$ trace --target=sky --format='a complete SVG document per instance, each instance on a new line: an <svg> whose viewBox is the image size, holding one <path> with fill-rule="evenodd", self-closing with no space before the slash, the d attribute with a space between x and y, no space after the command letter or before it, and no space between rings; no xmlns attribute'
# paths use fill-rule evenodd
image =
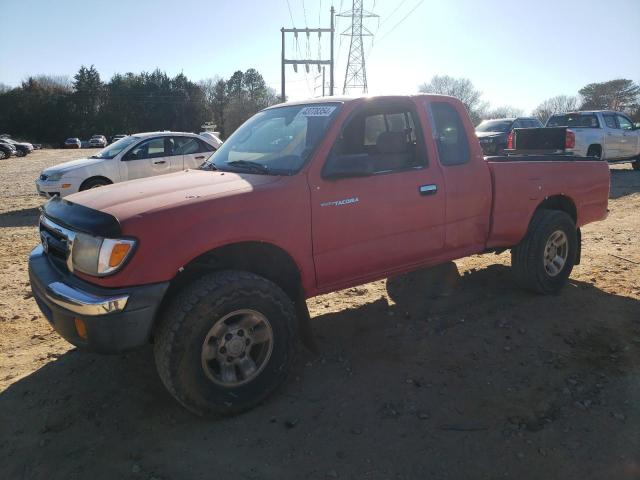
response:
<svg viewBox="0 0 640 480"><path fill-rule="evenodd" d="M640 0L534 0L363 0L366 9L380 16L365 19L365 26L375 35L364 39L369 94L411 94L436 74L469 78L491 107L510 105L529 112L545 99L560 94L575 95L585 84L625 77L640 83ZM172 75L182 72L194 81L217 76L227 78L235 71L256 68L279 94L280 88L281 27L329 27L331 0L106 0L0 0L0 10L5 21L0 32L0 82L14 87L31 74L74 75L80 66L94 64L105 81L115 73L148 71L158 68ZM300 36L287 35L286 48L288 58L329 58L329 36ZM307 74L301 66L296 73L290 65L286 70L288 98L297 99L321 95L321 81L315 67ZM336 34L336 93L341 94L351 38ZM350 0L332 0L338 13L352 8ZM337 17L337 34L349 29L350 18Z"/></svg>

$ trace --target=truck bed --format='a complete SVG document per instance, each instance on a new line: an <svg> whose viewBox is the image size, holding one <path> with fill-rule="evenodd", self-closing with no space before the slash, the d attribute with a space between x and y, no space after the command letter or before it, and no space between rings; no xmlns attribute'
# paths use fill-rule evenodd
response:
<svg viewBox="0 0 640 480"><path fill-rule="evenodd" d="M491 174L493 202L493 209L487 248L508 247L519 243L525 234L534 211L544 201L564 202L577 212L575 220L578 227L590 222L606 217L610 175L607 163L592 158L576 157L561 155L506 155L508 156L485 157Z"/></svg>

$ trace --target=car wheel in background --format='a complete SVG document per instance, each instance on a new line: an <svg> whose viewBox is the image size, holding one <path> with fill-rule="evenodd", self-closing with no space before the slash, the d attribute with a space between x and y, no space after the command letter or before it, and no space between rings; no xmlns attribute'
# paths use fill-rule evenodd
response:
<svg viewBox="0 0 640 480"><path fill-rule="evenodd" d="M18 157L22 157L26 156L26 152L24 150L18 149L20 150L16 150L16 156Z"/></svg>
<svg viewBox="0 0 640 480"><path fill-rule="evenodd" d="M211 415L215 416L237 414L254 406L264 399L283 383L294 360L296 335L296 315L293 302L280 287L268 280L252 273L240 271L220 271L202 277L184 288L163 312L155 335L154 350L156 365L162 381L174 398L189 410L199 415Z"/></svg>
<svg viewBox="0 0 640 480"><path fill-rule="evenodd" d="M6 159L7 158L7 154L2 150L0 150L0 160Z"/></svg>
<svg viewBox="0 0 640 480"><path fill-rule="evenodd" d="M535 212L524 239L515 247L511 251L512 267L518 282L523 288L544 294L557 294L566 282L573 268L576 259L578 239L577 229L573 220L568 214L562 211L542 209Z"/></svg>
<svg viewBox="0 0 640 480"><path fill-rule="evenodd" d="M87 180L82 183L79 190L82 191L101 187L109 184L112 183L105 179L99 178L93 178Z"/></svg>

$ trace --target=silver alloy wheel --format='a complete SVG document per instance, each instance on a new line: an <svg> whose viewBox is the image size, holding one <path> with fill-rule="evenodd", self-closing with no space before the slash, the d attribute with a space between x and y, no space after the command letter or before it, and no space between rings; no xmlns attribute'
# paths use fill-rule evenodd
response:
<svg viewBox="0 0 640 480"><path fill-rule="evenodd" d="M0 150L0 160L5 159L6 157L6 153L4 151Z"/></svg>
<svg viewBox="0 0 640 480"><path fill-rule="evenodd" d="M247 309L242 309L231 312L218 320L208 332L203 343L201 353L201 361L204 372L211 381L218 385L228 388L236 387L247 383L254 379L264 368L269 361L273 348L273 330L267 318L258 311Z"/></svg>
<svg viewBox="0 0 640 480"><path fill-rule="evenodd" d="M549 237L545 246L544 255L544 266L546 271L549 276L554 277L558 275L563 269L567 259L569 247L568 239L565 233L560 230L555 230Z"/></svg>

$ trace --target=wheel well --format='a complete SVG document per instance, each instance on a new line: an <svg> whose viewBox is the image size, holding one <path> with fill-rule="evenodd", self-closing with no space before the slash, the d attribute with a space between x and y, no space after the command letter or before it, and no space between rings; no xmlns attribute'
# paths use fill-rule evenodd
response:
<svg viewBox="0 0 640 480"><path fill-rule="evenodd" d="M575 204L572 199L564 195L557 195L546 198L536 209L536 211L542 209L556 210L563 211L569 215L573 219L574 223L577 223L577 210Z"/></svg>
<svg viewBox="0 0 640 480"><path fill-rule="evenodd" d="M96 180L101 180L108 184L112 184L113 182L109 179L103 176L93 176L83 181L80 187L81 191L85 185L90 182Z"/></svg>
<svg viewBox="0 0 640 480"><path fill-rule="evenodd" d="M187 264L181 272L171 282L170 290L178 290L185 284L201 276L216 270L241 270L251 272L268 279L280 286L294 302L298 301L302 292L302 287L300 273L297 265L287 252L272 244L261 242L242 242L221 247L202 254Z"/></svg>
<svg viewBox="0 0 640 480"><path fill-rule="evenodd" d="M599 150L600 154L602 154L602 146L599 144L593 144L589 145L589 146L587 150L587 154L592 148Z"/></svg>

